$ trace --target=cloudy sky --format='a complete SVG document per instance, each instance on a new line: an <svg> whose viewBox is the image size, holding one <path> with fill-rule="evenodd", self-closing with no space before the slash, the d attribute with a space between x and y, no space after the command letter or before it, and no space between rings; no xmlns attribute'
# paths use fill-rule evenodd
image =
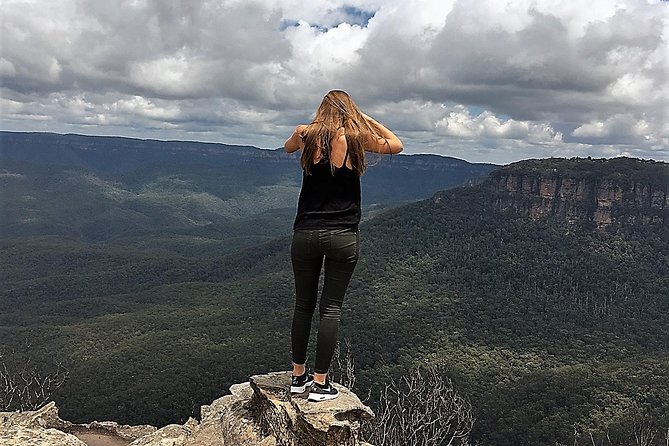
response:
<svg viewBox="0 0 669 446"><path fill-rule="evenodd" d="M601 157L628 156L669 161L668 84L669 2L660 0L592 0L588 2L548 0L217 0L1 0L0 103L2 130L31 130L249 144L265 148L279 148L296 124L308 122L323 95L331 88L346 89L362 109L394 130L403 141L406 153L437 153L476 162L506 163L527 158L586 156Z"/></svg>

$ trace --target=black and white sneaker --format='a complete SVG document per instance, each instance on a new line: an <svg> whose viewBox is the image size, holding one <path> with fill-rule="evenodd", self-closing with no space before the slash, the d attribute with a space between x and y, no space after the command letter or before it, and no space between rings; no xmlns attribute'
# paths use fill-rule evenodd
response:
<svg viewBox="0 0 669 446"><path fill-rule="evenodd" d="M326 377L326 382L322 385L314 381L307 399L310 401L315 401L315 402L328 400L333 399L337 397L339 393L331 384L328 377Z"/></svg>
<svg viewBox="0 0 669 446"><path fill-rule="evenodd" d="M313 382L313 375L306 372L300 376L292 376L291 383L291 393L298 394L304 393L308 388L312 386Z"/></svg>

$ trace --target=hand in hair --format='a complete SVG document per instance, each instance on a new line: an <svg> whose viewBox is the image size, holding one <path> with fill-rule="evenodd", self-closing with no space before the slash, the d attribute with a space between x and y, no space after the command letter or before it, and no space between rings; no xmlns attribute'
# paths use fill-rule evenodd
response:
<svg viewBox="0 0 669 446"><path fill-rule="evenodd" d="M361 112L361 114L364 118L379 136L371 135L367 138L364 145L364 149L371 152L387 154L395 154L401 152L403 149L403 145L400 139L395 134L380 123L366 114Z"/></svg>

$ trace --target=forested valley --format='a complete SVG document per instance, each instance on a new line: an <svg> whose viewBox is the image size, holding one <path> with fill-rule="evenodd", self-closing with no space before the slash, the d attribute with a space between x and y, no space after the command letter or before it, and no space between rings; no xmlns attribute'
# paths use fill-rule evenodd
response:
<svg viewBox="0 0 669 446"><path fill-rule="evenodd" d="M490 210L490 182L483 179L498 166L472 166L430 167L420 163L376 166L362 187L375 199L365 203L361 256L345 301L339 337L349 340L357 378L354 390L372 406L387 379L408 374L419 364L433 364L471 404L474 421L470 442L479 445L634 444L640 436L651 440L643 445L663 445L669 432L669 227L665 220L659 224L595 227L568 224L560 218L533 218ZM27 364L44 375L63 367L68 377L52 392L63 417L72 421L113 420L126 424L182 422L249 375L290 368L289 327L294 296L289 254L290 232L299 183L297 160L289 159L292 171L251 157L245 161L222 161L208 165L166 161L118 171L103 168L112 158L93 166L87 155L105 153L103 148L76 151L71 164L39 161L39 150L20 156L5 147L0 168L2 195L0 322L1 360L9 369ZM650 171L652 183L666 186L669 170L664 162L651 166L630 158L616 171L622 179ZM602 164L590 176L612 175L613 165ZM560 170L559 160L546 160L544 168ZM392 196L403 187L413 191ZM514 168L532 170L521 162Z"/></svg>

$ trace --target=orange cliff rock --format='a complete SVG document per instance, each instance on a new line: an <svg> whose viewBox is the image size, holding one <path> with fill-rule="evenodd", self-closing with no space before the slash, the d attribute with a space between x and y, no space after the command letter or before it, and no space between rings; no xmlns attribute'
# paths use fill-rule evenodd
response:
<svg viewBox="0 0 669 446"><path fill-rule="evenodd" d="M669 163L628 159L622 160L626 163L623 170L618 160L589 160L583 159L559 160L530 160L511 164L491 173L486 183L486 207L494 211L526 216L533 219L556 218L571 225L576 224L590 225L599 229L613 225L625 226L632 225L669 225ZM652 163L652 174L644 174L649 169L646 163ZM539 162L543 162L540 168L535 167Z"/></svg>

